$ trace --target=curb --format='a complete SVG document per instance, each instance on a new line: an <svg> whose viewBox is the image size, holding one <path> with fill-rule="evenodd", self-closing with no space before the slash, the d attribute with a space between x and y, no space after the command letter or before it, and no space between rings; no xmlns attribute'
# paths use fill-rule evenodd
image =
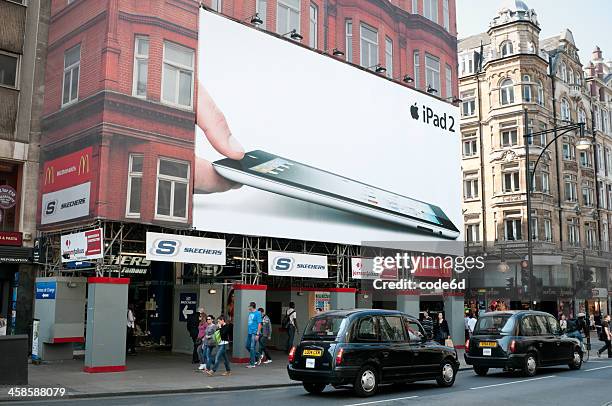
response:
<svg viewBox="0 0 612 406"><path fill-rule="evenodd" d="M145 390L125 392L84 393L68 394L62 397L34 397L10 398L0 397L0 404L20 402L42 401L47 400L49 401L65 399L87 399L104 398L128 396L130 397L135 396L160 395L169 394L180 394L203 393L218 392L241 391L259 389L280 388L284 387L301 386L301 383L292 383L261 385L250 385L235 387L214 387L192 388L157 390Z"/></svg>

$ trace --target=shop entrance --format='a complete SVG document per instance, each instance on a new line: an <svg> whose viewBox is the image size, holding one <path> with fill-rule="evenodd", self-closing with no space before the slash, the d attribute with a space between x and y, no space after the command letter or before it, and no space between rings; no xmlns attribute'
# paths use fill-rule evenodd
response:
<svg viewBox="0 0 612 406"><path fill-rule="evenodd" d="M7 334L15 303L15 297L13 283L14 278L17 271L17 265L2 265L0 272L0 316L3 320L2 323L7 329Z"/></svg>

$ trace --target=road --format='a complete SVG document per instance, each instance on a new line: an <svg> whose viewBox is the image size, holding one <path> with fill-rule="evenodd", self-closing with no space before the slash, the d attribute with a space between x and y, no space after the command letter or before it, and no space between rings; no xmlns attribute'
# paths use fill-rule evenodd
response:
<svg viewBox="0 0 612 406"><path fill-rule="evenodd" d="M478 377L471 370L460 371L455 384L452 388L440 388L433 382L381 387L378 394L369 398L357 398L350 390L327 388L324 393L318 396L307 394L300 386L223 392L114 397L110 398L80 399L70 399L54 401L24 402L19 404L24 405L117 406L151 406L171 404L184 406L239 405L249 404L258 406L287 405L295 406L302 405L377 406L409 405L448 406L477 405L514 406L518 405L543 406L571 405L592 406L612 406L612 361L604 360L592 360L579 371L571 371L566 368L543 368L535 378L524 378L514 373L505 373L500 370L492 370L487 377Z"/></svg>

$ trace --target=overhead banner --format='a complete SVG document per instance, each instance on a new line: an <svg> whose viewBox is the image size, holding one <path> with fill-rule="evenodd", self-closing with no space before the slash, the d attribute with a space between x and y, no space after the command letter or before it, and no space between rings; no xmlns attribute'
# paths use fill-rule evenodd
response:
<svg viewBox="0 0 612 406"><path fill-rule="evenodd" d="M462 222L461 206L462 190L459 119L458 108L439 99L327 56L211 12L201 9L199 22L196 130L196 167L194 183L193 224L196 229L218 232L361 245L365 242L421 241L434 243L461 238Z"/></svg>
<svg viewBox="0 0 612 406"><path fill-rule="evenodd" d="M89 215L90 199L90 191L91 183L87 182L80 185L57 191L43 194L42 199L42 203L41 224L48 224L75 219Z"/></svg>
<svg viewBox="0 0 612 406"><path fill-rule="evenodd" d="M146 232L146 260L171 262L222 265L226 265L226 241L223 239L216 239L181 235Z"/></svg>
<svg viewBox="0 0 612 406"><path fill-rule="evenodd" d="M64 189L87 182L91 181L92 177L91 167L93 147L89 147L44 163L43 170L44 179L42 185L42 194Z"/></svg>
<svg viewBox="0 0 612 406"><path fill-rule="evenodd" d="M274 276L288 276L314 278L328 278L328 270L327 257L325 256L303 254L275 251L268 251L268 274Z"/></svg>
<svg viewBox="0 0 612 406"><path fill-rule="evenodd" d="M69 262L89 260L103 258L103 232L102 228L61 236L61 247L60 247L62 262Z"/></svg>

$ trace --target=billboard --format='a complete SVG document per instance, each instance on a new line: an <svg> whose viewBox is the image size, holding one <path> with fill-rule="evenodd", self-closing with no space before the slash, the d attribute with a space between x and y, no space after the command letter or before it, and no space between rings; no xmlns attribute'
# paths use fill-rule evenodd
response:
<svg viewBox="0 0 612 406"><path fill-rule="evenodd" d="M62 262L69 262L80 261L103 258L103 230L100 228L61 236L61 247L60 247Z"/></svg>
<svg viewBox="0 0 612 406"><path fill-rule="evenodd" d="M41 223L43 225L66 221L89 215L92 174L92 147L89 147L44 163L43 169Z"/></svg>
<svg viewBox="0 0 612 406"><path fill-rule="evenodd" d="M422 241L426 243L460 238L462 228L461 201L460 139L458 109L454 106L374 74L202 9L199 24L198 61L198 90L193 221L194 228L219 232L363 245L364 241Z"/></svg>
<svg viewBox="0 0 612 406"><path fill-rule="evenodd" d="M268 274L274 276L287 276L313 278L328 278L328 265L326 256L316 255L300 254L287 252L273 251L268 251Z"/></svg>
<svg viewBox="0 0 612 406"><path fill-rule="evenodd" d="M146 232L146 259L152 261L159 261L203 264L222 265L226 265L226 241L223 239L216 239L191 236Z"/></svg>

